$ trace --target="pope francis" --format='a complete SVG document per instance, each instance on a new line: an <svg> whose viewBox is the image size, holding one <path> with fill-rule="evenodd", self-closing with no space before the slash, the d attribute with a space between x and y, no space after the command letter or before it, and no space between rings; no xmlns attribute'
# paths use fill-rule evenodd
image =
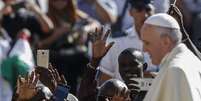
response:
<svg viewBox="0 0 201 101"><path fill-rule="evenodd" d="M201 101L201 61L187 48L185 44L182 43L182 33L181 33L179 25L175 19L169 15L164 13L160 13L152 16L147 19L144 24L141 30L141 38L143 41L143 45L144 51L147 51L152 59L152 63L158 65L159 65L160 70L158 74L154 80L150 89L145 97L144 101Z"/></svg>

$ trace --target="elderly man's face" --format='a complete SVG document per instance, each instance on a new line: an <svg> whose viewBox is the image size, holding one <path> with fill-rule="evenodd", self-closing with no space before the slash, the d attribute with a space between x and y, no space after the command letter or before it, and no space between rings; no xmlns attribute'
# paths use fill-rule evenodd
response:
<svg viewBox="0 0 201 101"><path fill-rule="evenodd" d="M166 52L165 54L166 50L164 40L161 36L160 38L160 34L157 30L156 32L156 27L154 26L149 25L145 24L142 27L141 31L140 35L141 33L141 38L143 42L143 47L144 51L148 52L149 53L152 60L152 63L156 65L160 64L160 63L162 59L165 56Z"/></svg>

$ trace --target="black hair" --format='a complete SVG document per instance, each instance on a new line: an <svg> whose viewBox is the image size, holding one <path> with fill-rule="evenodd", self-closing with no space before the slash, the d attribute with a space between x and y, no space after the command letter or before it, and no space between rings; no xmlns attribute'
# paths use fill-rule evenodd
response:
<svg viewBox="0 0 201 101"><path fill-rule="evenodd" d="M143 64L143 71L145 71L146 70L148 65L144 60L144 56L143 51L135 48L128 48L124 50L120 53L120 54L118 58L120 58L122 56L126 55L127 56L131 56L132 59L137 59L137 61ZM136 54L136 52L139 52L139 54Z"/></svg>
<svg viewBox="0 0 201 101"><path fill-rule="evenodd" d="M144 56L142 51L138 49L132 48L129 48L125 49L125 50L121 52L119 56L122 55L129 55L133 57L135 59L136 58L139 62L144 63ZM137 51L141 54L137 54L140 56L135 56L137 55L133 53L136 51Z"/></svg>
<svg viewBox="0 0 201 101"><path fill-rule="evenodd" d="M149 11L153 10L152 9L152 0L129 0L129 5L130 3L131 8L134 8L140 11L144 10Z"/></svg>

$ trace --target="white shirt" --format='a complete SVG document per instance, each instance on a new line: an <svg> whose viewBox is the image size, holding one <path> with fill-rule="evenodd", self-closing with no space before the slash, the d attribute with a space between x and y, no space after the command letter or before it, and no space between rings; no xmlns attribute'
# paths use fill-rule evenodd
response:
<svg viewBox="0 0 201 101"><path fill-rule="evenodd" d="M155 8L155 13L166 13L168 10L170 6L170 0L154 0L153 4Z"/></svg>
<svg viewBox="0 0 201 101"><path fill-rule="evenodd" d="M101 19L99 16L98 16L96 8L96 5L94 4L89 3L84 0L77 0L77 4L78 8L86 13L88 14L86 15L88 15L94 19L98 20L100 23ZM99 5L100 6L104 9L104 11L108 13L109 15L113 16L117 16L118 14L117 7L114 0L97 0L97 2ZM106 24L104 23L102 22L102 24Z"/></svg>
<svg viewBox="0 0 201 101"><path fill-rule="evenodd" d="M132 26L133 26L134 22L134 21L132 17L129 12L129 7L127 7L125 14L122 20L122 30L125 30ZM114 0L116 4L117 8L118 16L121 16L126 2L128 0Z"/></svg>
<svg viewBox="0 0 201 101"><path fill-rule="evenodd" d="M0 36L0 101L11 101L12 95L12 90L10 85L7 81L2 78L1 73L1 64L3 60L7 57L7 54L10 49L10 45L9 43L11 40L7 33L2 29L0 29L1 30L0 34L1 32L2 36Z"/></svg>
<svg viewBox="0 0 201 101"><path fill-rule="evenodd" d="M9 51L10 47L9 42L7 40L3 39L0 37L0 65L4 58L5 59L7 56L7 52Z"/></svg>
<svg viewBox="0 0 201 101"><path fill-rule="evenodd" d="M118 58L121 52L128 48L133 48L138 49L143 51L143 45L141 40L140 40L136 31L134 28L134 26L126 31L128 34L128 35L124 37L114 38L109 38L106 43L115 42L115 43L110 49L106 55L105 55L101 61L100 65L98 69L102 72L112 77L113 78L117 79L122 80L121 75L120 77L119 69ZM144 59L147 64L148 64L147 71L156 71L157 69L157 67L151 63L151 60L148 53L144 53Z"/></svg>
<svg viewBox="0 0 201 101"><path fill-rule="evenodd" d="M0 76L0 101L11 101L12 97L12 90L10 84L1 77L1 74Z"/></svg>
<svg viewBox="0 0 201 101"><path fill-rule="evenodd" d="M160 65L160 70L158 74L154 80L150 89L145 97L144 101L201 101L201 62L187 47L183 44L179 44L168 54L164 57Z"/></svg>
<svg viewBox="0 0 201 101"><path fill-rule="evenodd" d="M117 79L122 80L122 79L119 72L118 58L121 52L126 49L129 48L135 48L141 50L142 50L142 42L139 38L136 31L135 31L134 27L131 28L127 30L128 35L124 37L114 38L109 38L107 41L107 43L114 42L115 42L115 43L111 48L106 55L107 56L104 56L101 62L99 67L100 71L112 77L113 78ZM145 59L148 61L150 61L150 59ZM148 58L147 55L146 58ZM151 70L150 67L149 69Z"/></svg>

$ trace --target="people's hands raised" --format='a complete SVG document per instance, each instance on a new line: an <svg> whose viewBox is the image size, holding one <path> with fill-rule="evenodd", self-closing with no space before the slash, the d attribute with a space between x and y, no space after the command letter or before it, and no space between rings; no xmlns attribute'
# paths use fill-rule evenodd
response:
<svg viewBox="0 0 201 101"><path fill-rule="evenodd" d="M48 68L51 73L51 74L53 77L55 81L56 83L57 81L57 84L67 85L67 82L64 76L65 75L59 75L59 74L56 68L55 68L50 64Z"/></svg>
<svg viewBox="0 0 201 101"><path fill-rule="evenodd" d="M107 30L105 34L104 31L102 30L104 30L102 26L100 30L97 29L97 27L94 33L89 33L89 37L92 42L92 65L97 67L97 66L102 58L106 55L110 48L113 46L114 42L112 42L108 44L106 44L106 41L108 37L111 32L111 30Z"/></svg>
<svg viewBox="0 0 201 101"><path fill-rule="evenodd" d="M58 84L67 85L67 81L66 81L64 76L62 75L60 76L57 70L50 64L48 68L40 67L36 67L36 71L39 75L40 73L40 78L39 78L42 83L49 88L50 88L51 92L54 92L56 88L58 85Z"/></svg>
<svg viewBox="0 0 201 101"><path fill-rule="evenodd" d="M39 79L39 75L35 75L37 74L33 71L31 74L32 75L27 75L26 78L21 78L23 77L19 76L17 82L17 88L16 93L18 96L18 100L16 101L23 101L28 100L35 96L37 94L37 90L36 85Z"/></svg>

